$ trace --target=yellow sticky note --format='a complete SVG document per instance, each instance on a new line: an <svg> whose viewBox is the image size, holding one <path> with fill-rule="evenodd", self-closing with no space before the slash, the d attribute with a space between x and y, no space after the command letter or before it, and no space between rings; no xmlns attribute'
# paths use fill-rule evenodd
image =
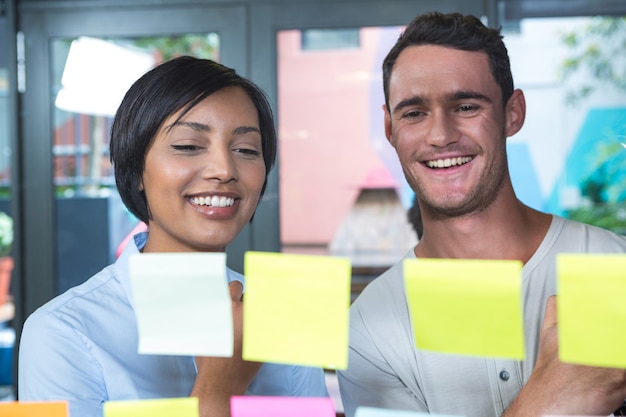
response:
<svg viewBox="0 0 626 417"><path fill-rule="evenodd" d="M324 367L330 369L345 369L347 365L348 315L350 300L350 287L351 265L348 258L261 252L246 252L244 260L246 285L244 299L243 356L246 360Z"/></svg>
<svg viewBox="0 0 626 417"><path fill-rule="evenodd" d="M415 259L406 259L403 264L406 291L416 345L420 349L463 355L506 358L520 360L524 359L524 332L521 293L521 262L512 260Z"/></svg>
<svg viewBox="0 0 626 417"><path fill-rule="evenodd" d="M104 417L170 417L174 416L179 417L199 417L199 412L198 397L186 397L184 398L174 398L152 399L137 400L109 401L104 403Z"/></svg>
<svg viewBox="0 0 626 417"><path fill-rule="evenodd" d="M624 299L626 292L626 254L560 254L557 258L557 306L559 349L559 357L561 361L586 365L626 368L626 333L622 330L626 321L626 303Z"/></svg>
<svg viewBox="0 0 626 417"><path fill-rule="evenodd" d="M68 407L66 402L57 401L51 402L20 402L14 401L12 402L0 402L0 416L7 417L39 417L43 416L50 417L68 417Z"/></svg>

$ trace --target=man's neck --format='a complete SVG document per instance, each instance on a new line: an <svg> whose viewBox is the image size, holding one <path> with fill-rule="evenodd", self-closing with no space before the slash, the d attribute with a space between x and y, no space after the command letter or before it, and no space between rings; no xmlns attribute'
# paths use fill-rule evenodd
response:
<svg viewBox="0 0 626 417"><path fill-rule="evenodd" d="M529 260L543 240L548 230L552 219L551 215L534 210L517 201L504 207L498 207L494 206L480 213L454 218L440 219L431 217L427 211L422 214L424 233L415 249L415 253L417 257L472 259L518 259L525 263Z"/></svg>

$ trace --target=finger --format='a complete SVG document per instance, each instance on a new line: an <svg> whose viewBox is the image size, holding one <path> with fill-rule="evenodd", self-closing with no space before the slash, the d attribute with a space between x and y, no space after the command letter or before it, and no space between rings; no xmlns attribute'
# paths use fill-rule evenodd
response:
<svg viewBox="0 0 626 417"><path fill-rule="evenodd" d="M548 298L546 303L546 307L542 329L548 328L557 324L557 302L556 295L553 295Z"/></svg>
<svg viewBox="0 0 626 417"><path fill-rule="evenodd" d="M232 301L241 301L241 300L243 296L243 286L240 282L236 281L233 281L229 283L229 289Z"/></svg>

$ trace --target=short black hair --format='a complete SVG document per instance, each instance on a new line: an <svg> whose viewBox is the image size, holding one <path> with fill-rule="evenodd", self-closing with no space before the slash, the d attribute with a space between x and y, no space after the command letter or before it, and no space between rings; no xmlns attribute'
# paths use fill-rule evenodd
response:
<svg viewBox="0 0 626 417"><path fill-rule="evenodd" d="M232 69L209 59L201 59L189 56L181 56L160 64L139 78L130 88L123 99L117 111L112 125L110 139L110 158L113 163L117 188L122 200L131 213L146 224L150 216L144 191L139 190L144 170L146 153L153 139L164 121L173 114L182 109L181 117L204 99L217 91L229 87L238 87L244 90L257 109L262 141L262 152L266 170L264 183L261 194L265 191L268 175L275 162L277 150L277 137L272 110L268 100L263 91L253 83L239 75Z"/></svg>
<svg viewBox="0 0 626 417"><path fill-rule="evenodd" d="M411 46L428 45L435 45L467 51L477 51L486 53L489 59L491 71L494 79L501 89L503 107L507 103L514 90L513 78L511 73L509 56L501 34L501 28L495 29L487 27L475 16L456 13L445 14L438 12L430 12L416 17L409 23L383 61L383 85L386 105L389 109L389 84L392 71L398 57L404 49Z"/></svg>

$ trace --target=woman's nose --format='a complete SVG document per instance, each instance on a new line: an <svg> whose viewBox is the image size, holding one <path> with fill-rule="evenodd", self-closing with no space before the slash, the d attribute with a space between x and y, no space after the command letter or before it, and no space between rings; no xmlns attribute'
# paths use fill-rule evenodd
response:
<svg viewBox="0 0 626 417"><path fill-rule="evenodd" d="M206 164L203 171L203 175L205 179L213 179L218 180L221 182L228 182L233 180L237 180L237 168L231 152L227 147L210 147L207 153L208 157L206 158L204 163Z"/></svg>

